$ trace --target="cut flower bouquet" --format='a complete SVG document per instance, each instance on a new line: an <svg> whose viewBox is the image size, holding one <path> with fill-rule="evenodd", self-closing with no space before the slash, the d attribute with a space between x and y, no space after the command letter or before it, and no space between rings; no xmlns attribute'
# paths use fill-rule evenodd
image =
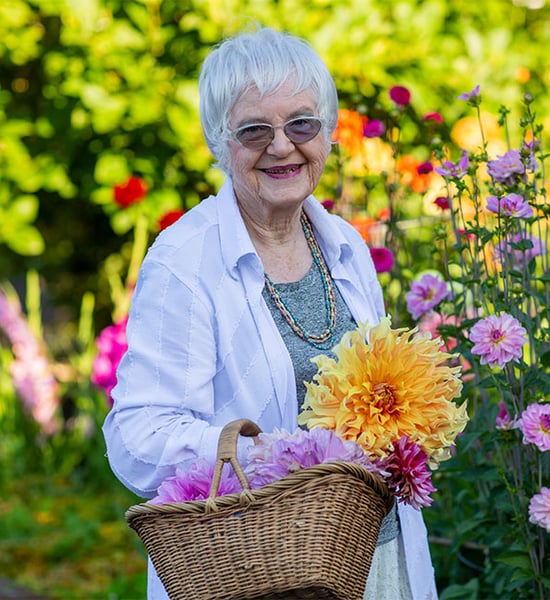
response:
<svg viewBox="0 0 550 600"><path fill-rule="evenodd" d="M441 351L442 341L419 333L417 329L392 329L390 318L386 316L378 325L370 327L365 323L344 335L340 343L333 348L335 359L323 354L314 358L319 370L307 387L304 409L298 418L299 424L308 427L291 432L283 430L259 434L256 444L249 448L245 472L252 490L266 485L301 469L328 462L345 461L358 463L385 481L399 500L418 508L432 504L431 494L435 489L431 481L431 472L440 462L449 458L457 435L464 430L468 419L465 402L459 405L453 400L459 397L462 387L460 366L452 366L453 355ZM208 498L214 466L201 458L186 471L180 470L162 483L151 503L181 502ZM224 468L218 494L238 492L241 487L236 475Z"/></svg>

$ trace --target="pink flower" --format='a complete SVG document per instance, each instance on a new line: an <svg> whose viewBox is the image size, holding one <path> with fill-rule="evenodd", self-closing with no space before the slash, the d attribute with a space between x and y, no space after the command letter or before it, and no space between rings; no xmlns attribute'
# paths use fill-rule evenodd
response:
<svg viewBox="0 0 550 600"><path fill-rule="evenodd" d="M466 150L462 150L461 158L456 164L451 161L444 161L441 167L436 167L434 171L443 177L448 178L455 178L462 179L466 175L469 164L469 159L468 154Z"/></svg>
<svg viewBox="0 0 550 600"><path fill-rule="evenodd" d="M443 119L440 113L436 112L430 112L425 114L422 118L423 121L433 121L437 123L437 124L441 124L443 123Z"/></svg>
<svg viewBox="0 0 550 600"><path fill-rule="evenodd" d="M450 209L450 201L448 197L443 196L439 196L434 200L434 204L435 204L442 210L446 210Z"/></svg>
<svg viewBox="0 0 550 600"><path fill-rule="evenodd" d="M361 447L353 441L345 441L338 437L333 430L317 427L309 431L298 429L292 434L284 430L276 430L272 433L259 433L259 443L249 448L248 453L249 464L245 470L251 488L257 488L282 478L301 469L315 465L340 460L358 463L367 466L369 461Z"/></svg>
<svg viewBox="0 0 550 600"><path fill-rule="evenodd" d="M188 470L176 469L176 476L168 477L162 482L157 491L157 496L148 501L153 504L161 504L169 502L183 502L208 499L215 466L204 459L198 459ZM217 496L240 492L243 488L234 472L224 466L222 473Z"/></svg>
<svg viewBox="0 0 550 600"><path fill-rule="evenodd" d="M498 405L499 407L499 411L497 416L495 422L496 429L503 431L511 430L516 428L518 424L518 418L511 419L510 415L505 402L501 400Z"/></svg>
<svg viewBox="0 0 550 600"><path fill-rule="evenodd" d="M333 210L336 204L334 200L330 199L326 199L321 202L321 203L324 208L328 211L329 211Z"/></svg>
<svg viewBox="0 0 550 600"><path fill-rule="evenodd" d="M529 503L529 520L530 522L543 528L550 533L550 488L542 487L539 494L535 494L531 499Z"/></svg>
<svg viewBox="0 0 550 600"><path fill-rule="evenodd" d="M516 181L518 176L525 173L525 167L522 161L520 152L517 150L509 150L503 155L498 156L496 160L490 160L487 164L487 170L489 174L495 182L511 185Z"/></svg>
<svg viewBox="0 0 550 600"><path fill-rule="evenodd" d="M363 127L363 136L367 138L371 138L380 137L384 135L385 131L385 125L380 121L375 119L371 119L366 121Z"/></svg>
<svg viewBox="0 0 550 600"><path fill-rule="evenodd" d="M523 444L533 443L539 450L544 451L550 450L550 403L541 404L533 403L524 410L518 423L519 427L523 434Z"/></svg>
<svg viewBox="0 0 550 600"><path fill-rule="evenodd" d="M392 251L384 247L371 247L370 250L371 256L373 260L375 268L377 273L388 272L393 268L394 262L394 257Z"/></svg>
<svg viewBox="0 0 550 600"><path fill-rule="evenodd" d="M93 363L91 379L92 383L103 388L110 402L112 403L111 393L116 383L116 372L121 359L127 349L126 331L127 317L121 321L104 329L96 340L96 345L98 349L98 353Z"/></svg>
<svg viewBox="0 0 550 600"><path fill-rule="evenodd" d="M511 193L501 198L494 196L489 196L487 199L487 209L493 213L511 217L526 218L533 216L533 208L524 199L521 195L515 193Z"/></svg>
<svg viewBox="0 0 550 600"><path fill-rule="evenodd" d="M430 274L426 274L418 281L413 281L410 290L405 296L406 300L407 309L414 319L418 319L423 314L434 308L436 306L449 295L449 290L446 282L436 276Z"/></svg>
<svg viewBox="0 0 550 600"><path fill-rule="evenodd" d="M480 364L487 364L491 367L497 366L502 369L504 365L512 360L518 361L522 355L522 349L526 341L526 330L514 317L506 313L499 315L491 315L478 321L470 330L470 340L475 344L472 348L472 353L480 356Z"/></svg>
<svg viewBox="0 0 550 600"><path fill-rule="evenodd" d="M376 463L378 467L388 474L385 478L389 488L398 496L403 503L408 504L417 509L431 505L433 501L430 494L437 490L431 482L431 472L427 466L428 458L425 452L405 435L394 446L393 452Z"/></svg>
<svg viewBox="0 0 550 600"><path fill-rule="evenodd" d="M402 86L393 86L389 91L389 95L392 101L397 105L402 107L406 106L410 104L411 95L409 90Z"/></svg>
<svg viewBox="0 0 550 600"><path fill-rule="evenodd" d="M420 163L417 167L417 173L421 175L422 174L428 174L430 173L435 169L430 161L426 161L422 163Z"/></svg>

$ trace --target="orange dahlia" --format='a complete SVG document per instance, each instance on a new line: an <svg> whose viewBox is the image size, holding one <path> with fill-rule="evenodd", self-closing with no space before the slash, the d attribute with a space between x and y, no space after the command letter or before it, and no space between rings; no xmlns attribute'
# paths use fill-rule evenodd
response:
<svg viewBox="0 0 550 600"><path fill-rule="evenodd" d="M449 458L456 436L463 431L468 420L465 402L459 405L453 400L460 397L462 389L461 366L448 366L454 355L441 351L442 341L418 333L418 329L391 329L391 318L385 316L375 328L364 323L344 335L340 343L333 348L336 359L323 354L312 359L319 369L311 383L306 383L307 389L303 411L298 418L299 423L310 428L318 426L333 430L343 439L356 441L372 457L387 457L401 437L406 436L426 453L432 467Z"/></svg>

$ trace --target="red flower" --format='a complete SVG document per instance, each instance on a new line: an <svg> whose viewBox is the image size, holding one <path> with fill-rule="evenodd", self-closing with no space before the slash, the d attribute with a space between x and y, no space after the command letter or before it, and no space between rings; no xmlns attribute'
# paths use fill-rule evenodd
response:
<svg viewBox="0 0 550 600"><path fill-rule="evenodd" d="M439 196L434 200L434 204L435 204L442 210L447 210L451 207L450 206L449 198L444 196Z"/></svg>
<svg viewBox="0 0 550 600"><path fill-rule="evenodd" d="M177 221L186 212L181 209L174 209L176 210L171 210L165 213L160 219L158 223L158 226L161 231L165 229Z"/></svg>
<svg viewBox="0 0 550 600"><path fill-rule="evenodd" d="M434 121L438 124L442 124L443 123L443 119L439 112L429 112L424 115L422 119L424 120L422 121Z"/></svg>
<svg viewBox="0 0 550 600"><path fill-rule="evenodd" d="M144 180L136 176L130 176L126 182L122 184L114 186L114 202L121 208L126 208L133 204L136 204L144 198L147 192L147 186Z"/></svg>
<svg viewBox="0 0 550 600"><path fill-rule="evenodd" d="M393 86L389 91L389 95L392 101L399 106L407 106L410 102L411 95L409 90L402 86Z"/></svg>
<svg viewBox="0 0 550 600"><path fill-rule="evenodd" d="M373 260L376 272L379 273L387 272L391 271L394 263L394 257L391 251L384 247L373 247L369 249Z"/></svg>

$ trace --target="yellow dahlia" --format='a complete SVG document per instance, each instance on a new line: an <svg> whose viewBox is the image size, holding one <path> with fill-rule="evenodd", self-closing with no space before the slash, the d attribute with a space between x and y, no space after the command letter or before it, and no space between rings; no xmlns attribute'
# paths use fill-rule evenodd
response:
<svg viewBox="0 0 550 600"><path fill-rule="evenodd" d="M311 359L319 367L312 383L308 383L303 412L298 416L298 422L310 428L318 426L334 430L341 438L357 441L370 456L386 457L401 437L406 436L424 451L433 467L450 456L450 450L458 433L463 431L468 420L465 402L459 405L452 400L460 397L462 386L460 366L448 366L454 355L441 351L442 342L440 338L432 339L419 333L417 329L391 329L391 319L385 316L377 326L371 327L364 323L344 335L340 343L333 348L336 359L323 355Z"/></svg>

